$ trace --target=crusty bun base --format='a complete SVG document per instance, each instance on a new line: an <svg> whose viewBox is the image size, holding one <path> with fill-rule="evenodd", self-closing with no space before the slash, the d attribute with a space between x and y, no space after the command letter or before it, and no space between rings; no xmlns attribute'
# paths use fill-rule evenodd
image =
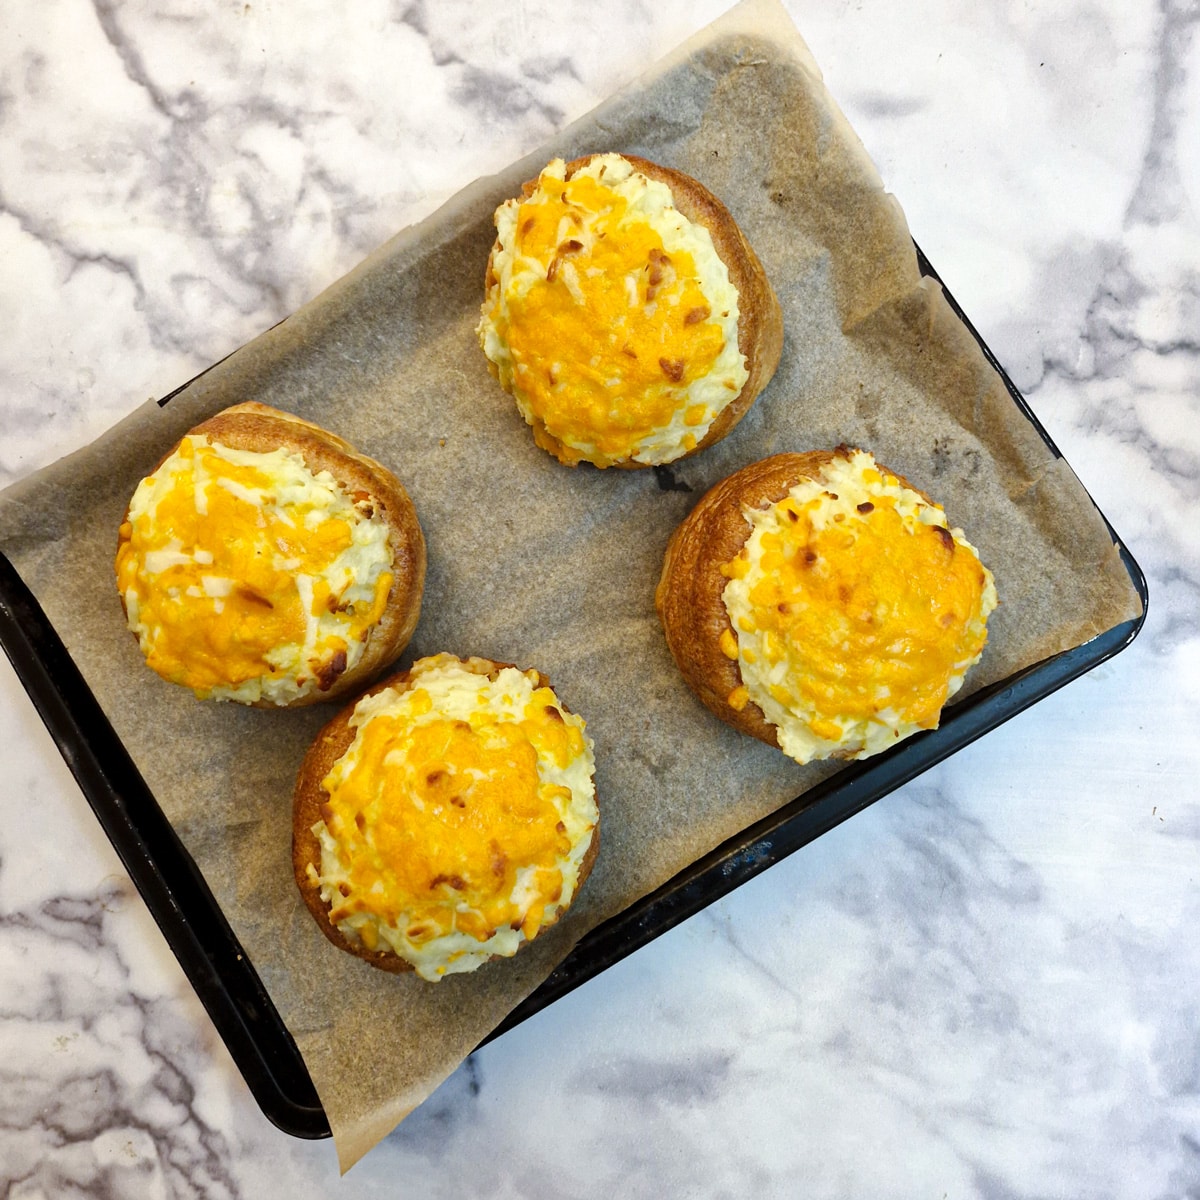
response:
<svg viewBox="0 0 1200 1200"><path fill-rule="evenodd" d="M599 813L592 784L593 756L581 721L555 697L545 676L490 660L442 654L418 661L408 670L382 681L339 714L319 733L301 766L294 793L292 860L296 886L323 934L339 948L387 972L418 971L426 980L477 967L491 956L511 954L560 918L589 875L600 848ZM475 752L495 738L481 698L486 683L498 684L491 692L528 692L530 705L509 759L538 752L537 804L502 770L489 778L476 767ZM341 886L322 882L335 836L358 845L333 857L363 856L367 868ZM470 694L467 707L478 715L472 722L445 720L466 672L481 679L480 692ZM362 742L353 755L360 729L379 714L392 721L374 758ZM423 758L417 742L422 731L436 739L449 738L444 758ZM409 944L413 926L434 925L469 935L433 940L419 930ZM353 888L365 877L379 880L372 899L359 906ZM389 782L361 776L369 762L385 763ZM498 932L483 919L500 913L513 922ZM557 844L556 857L547 869L545 846ZM534 846L541 866L521 860ZM539 870L550 892L538 900ZM382 929L379 913L390 914L391 930ZM479 845L487 845L486 864L479 861ZM515 731L511 713L499 721ZM332 919L330 901L343 909ZM527 729L531 742L519 745ZM560 894L553 887L557 868ZM546 808L547 797L560 812Z"/></svg>
<svg viewBox="0 0 1200 1200"><path fill-rule="evenodd" d="M782 352L783 326L780 306L762 264L727 208L698 181L683 173L632 155L620 155L634 170L670 189L675 208L689 221L706 229L737 297L737 347L744 359L747 376L733 400L725 403L702 437L664 457L648 458L643 455L586 455L556 436L536 412L526 412L537 444L568 465L588 460L599 466L633 468L655 465L694 454L725 437L743 417L774 374ZM500 283L495 267L499 241L490 255L485 281L485 320L494 303ZM565 176L568 181L600 155L590 155L567 162ZM522 186L525 199L536 193L541 180L532 180ZM504 382L495 363L489 360L490 372Z"/></svg>
<svg viewBox="0 0 1200 1200"><path fill-rule="evenodd" d="M819 476L820 468L835 456L827 450L798 454L781 454L752 463L712 486L670 537L656 594L656 604L669 649L684 678L706 707L737 730L778 747L777 731L753 702L735 710L727 701L743 683L738 666L721 648L722 635L735 635L722 597L728 579L719 569L738 555L751 531L742 506L765 507L783 499L797 480Z"/></svg>
<svg viewBox="0 0 1200 1200"><path fill-rule="evenodd" d="M290 708L336 698L362 685L398 656L411 638L419 618L426 567L426 547L416 512L405 490L392 473L336 435L308 421L253 401L226 409L191 430L187 436L202 437L232 450L268 454L279 449L300 456L311 473L328 472L347 496L363 498L373 519L385 522L391 558L391 584L377 621L369 628L361 655L353 666L343 669L336 663L322 675L315 688L285 703ZM132 535L127 513L118 538L118 562ZM265 698L253 702L255 707L272 708L282 705ZM158 463L160 468L179 448L179 443Z"/></svg>

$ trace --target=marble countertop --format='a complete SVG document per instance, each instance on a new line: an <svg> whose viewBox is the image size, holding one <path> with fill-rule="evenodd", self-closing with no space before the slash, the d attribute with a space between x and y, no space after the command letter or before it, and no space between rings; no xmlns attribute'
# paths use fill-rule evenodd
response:
<svg viewBox="0 0 1200 1200"><path fill-rule="evenodd" d="M1186 1197L1200 1194L1200 693L1200 9L1193 0L787 2L835 94L906 212L914 235L1147 573L1149 620L1132 648L867 810L470 1058L431 1099L340 1181L333 1146L280 1134L259 1111L7 663L0 664L0 735L7 779L0 800L0 1194L15 1200L45 1197L560 1196ZM724 10L724 0L485 3L383 0L340 6L260 0L203 7L180 0L17 0L0 14L0 487L50 463L271 325L470 180L533 148Z"/></svg>

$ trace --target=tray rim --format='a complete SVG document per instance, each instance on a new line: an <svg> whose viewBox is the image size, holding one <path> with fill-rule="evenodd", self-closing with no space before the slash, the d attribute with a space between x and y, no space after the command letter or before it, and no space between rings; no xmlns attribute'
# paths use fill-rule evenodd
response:
<svg viewBox="0 0 1200 1200"><path fill-rule="evenodd" d="M298 1048L195 863L167 819L40 606L4 553L0 550L0 643L52 738L265 1116L285 1134L312 1139L330 1136L329 1125ZM1033 665L978 692L948 709L939 729L913 736L881 756L849 765L713 849L658 888L587 933L549 977L479 1043L485 1045L630 954L993 729L1127 648L1145 625L1150 597L1143 571L1097 506L1143 608L1140 615L1082 644ZM1017 408L1057 459L1064 456L919 247L914 243L920 273L938 282L949 304L999 376ZM214 367L215 363L159 400L162 406Z"/></svg>

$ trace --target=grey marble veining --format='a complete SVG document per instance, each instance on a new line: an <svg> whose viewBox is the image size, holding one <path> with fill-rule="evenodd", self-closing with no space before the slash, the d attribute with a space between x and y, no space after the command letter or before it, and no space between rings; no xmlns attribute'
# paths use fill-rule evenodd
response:
<svg viewBox="0 0 1200 1200"><path fill-rule="evenodd" d="M5 1132L0 1179L13 1189L9 1195L122 1194L183 1194L199 1182L209 1194L236 1193L227 1137L206 1120L193 1078L202 1063L209 1035L197 1021L195 1007L168 995L144 995L131 988L130 967L108 932L108 912L124 906L129 885L112 879L100 891L82 898L62 895L6 915L0 923L0 938L6 962L0 994L6 1049L0 1073L0 1126Z"/></svg>
<svg viewBox="0 0 1200 1200"><path fill-rule="evenodd" d="M287 1138L261 1115L7 664L0 666L0 736L8 784L0 794L0 1192L9 1200L81 1196L142 1198L683 1196L1180 1198L1200 1196L1200 525L1200 8L1194 0L892 5L789 0L789 8L921 244L1146 571L1153 595L1147 626L1135 646L795 855L469 1059L422 1108L340 1181L331 1145ZM162 394L275 322L477 175L499 168L595 104L721 11L725 4L371 1L337 10L260 0L207 10L175 0L20 0L0 12L0 486L87 442L148 396Z"/></svg>

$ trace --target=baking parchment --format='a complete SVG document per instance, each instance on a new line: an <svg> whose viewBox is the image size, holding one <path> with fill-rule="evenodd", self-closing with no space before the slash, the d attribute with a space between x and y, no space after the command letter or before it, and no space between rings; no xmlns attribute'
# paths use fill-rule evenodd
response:
<svg viewBox="0 0 1200 1200"><path fill-rule="evenodd" d="M421 225L403 232L295 315L218 364L161 407L150 403L84 450L9 489L0 499L0 544L40 601L209 884L301 1049L329 1119L344 1170L384 1136L596 925L836 768L796 766L775 750L734 733L698 705L668 657L652 599L668 535L709 485L744 464L774 452L859 444L940 500L994 572L1002 604L992 620L989 646L962 695L1135 617L1141 606L1103 521L1069 468L1049 452L934 284L921 279L905 219L823 85L807 49L777 2L747 0L627 89L501 175L474 183ZM297 764L330 711L267 712L199 702L149 673L124 625L111 568L119 521L136 483L186 429L223 407L250 398L281 407L332 429L393 469L411 492L429 543L430 566L422 620L404 660L444 650L535 666L550 675L567 704L586 718L595 743L603 841L598 867L566 920L514 958L432 985L379 972L329 945L302 906L290 874L290 800ZM782 302L787 336L778 375L730 437L701 455L653 472L564 468L535 446L514 405L489 376L475 336L494 208L551 158L613 149L642 155L691 173L723 199L762 259Z"/></svg>

